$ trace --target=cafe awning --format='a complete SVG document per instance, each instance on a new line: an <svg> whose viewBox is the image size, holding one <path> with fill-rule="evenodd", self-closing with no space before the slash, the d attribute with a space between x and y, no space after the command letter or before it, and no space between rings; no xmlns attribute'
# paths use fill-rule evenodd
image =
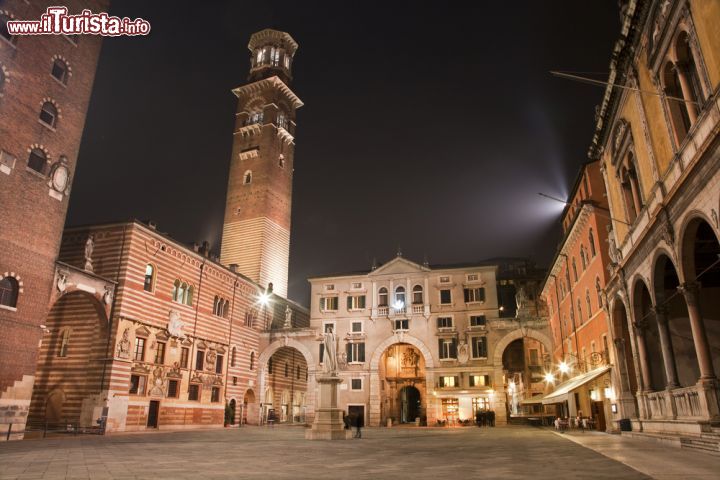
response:
<svg viewBox="0 0 720 480"><path fill-rule="evenodd" d="M604 366L586 373L578 375L561 384L552 392L545 396L542 400L542 404L550 404L561 403L567 400L568 394L577 388L595 379L610 370L610 366Z"/></svg>

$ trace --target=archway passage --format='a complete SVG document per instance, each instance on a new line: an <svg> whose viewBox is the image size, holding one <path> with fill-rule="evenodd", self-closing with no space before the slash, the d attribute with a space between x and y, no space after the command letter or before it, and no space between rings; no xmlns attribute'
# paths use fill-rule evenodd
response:
<svg viewBox="0 0 720 480"><path fill-rule="evenodd" d="M103 379L103 359L107 357L107 322L103 307L96 299L83 292L73 292L61 297L52 307L45 323L46 329L38 355L35 385L33 392L28 420L30 424L44 424L46 421L58 425L83 423L86 427L92 426L94 419L87 415L82 415L83 400L102 391L109 379Z"/></svg>
<svg viewBox="0 0 720 480"><path fill-rule="evenodd" d="M720 300L720 244L716 233L708 222L700 218L695 218L690 222L685 230L682 247L683 255L683 263L682 267L685 279L693 287L699 288L696 293L699 307L699 313L702 317L701 327L705 331L696 333L706 335L709 352L715 377L720 371Z"/></svg>
<svg viewBox="0 0 720 480"><path fill-rule="evenodd" d="M425 359L418 349L412 345L405 343L397 343L390 346L382 353L379 364L381 408L381 423L385 425L390 417L394 422L413 423L417 417L423 420L426 415L425 409L427 404L426 393L426 372Z"/></svg>
<svg viewBox="0 0 720 480"><path fill-rule="evenodd" d="M263 422L272 421L278 423L305 423L305 416L308 379L308 365L302 353L295 348L286 346L280 348L273 353L264 366L266 394L263 406Z"/></svg>
<svg viewBox="0 0 720 480"><path fill-rule="evenodd" d="M257 424L258 413L256 401L254 391L248 388L243 398L243 404L241 416L241 424Z"/></svg>
<svg viewBox="0 0 720 480"><path fill-rule="evenodd" d="M652 310L652 300L648 289L643 281L638 281L635 285L633 298L634 298L633 306L635 321L642 326L642 335L638 337L638 342L643 342L647 358L647 373L650 377L643 380L646 382L646 387L653 391L663 390L667 384L667 378L665 370L663 367L664 362L659 329L656 316Z"/></svg>
<svg viewBox="0 0 720 480"><path fill-rule="evenodd" d="M660 255L656 261L654 271L656 302L662 312L666 315L670 339L670 349L677 372L677 382L684 387L694 385L697 381L700 374L689 315L686 302L678 290L680 283L679 277L672 261L665 255ZM657 364L656 369L661 368L661 364ZM653 389L658 390L665 386Z"/></svg>
<svg viewBox="0 0 720 480"><path fill-rule="evenodd" d="M544 392L544 364L547 352L543 343L538 340L528 337L521 337L510 342L502 352L502 360L504 376L504 382L506 386L507 408L510 415L522 415L521 403L523 399L529 399L535 396L541 396Z"/></svg>
<svg viewBox="0 0 720 480"><path fill-rule="evenodd" d="M631 339L625 305L620 298L616 298L612 311L612 318L613 334L618 360L619 372L621 379L621 391L632 395L637 412L637 407L635 395L638 390L637 376L633 357Z"/></svg>
<svg viewBox="0 0 720 480"><path fill-rule="evenodd" d="M401 423L408 423L415 422L416 418L418 418L421 410L421 398L419 390L413 386L406 386L401 389L399 394L400 398L399 398L401 409L400 419Z"/></svg>

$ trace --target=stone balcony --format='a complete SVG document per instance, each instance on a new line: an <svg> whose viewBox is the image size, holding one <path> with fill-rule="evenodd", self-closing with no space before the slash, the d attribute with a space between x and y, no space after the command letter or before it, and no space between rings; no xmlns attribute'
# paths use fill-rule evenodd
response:
<svg viewBox="0 0 720 480"><path fill-rule="evenodd" d="M645 392L638 395L641 419L644 431L676 431L680 433L700 433L703 429L705 424L720 422L720 389L716 381L700 382L696 385L652 392Z"/></svg>

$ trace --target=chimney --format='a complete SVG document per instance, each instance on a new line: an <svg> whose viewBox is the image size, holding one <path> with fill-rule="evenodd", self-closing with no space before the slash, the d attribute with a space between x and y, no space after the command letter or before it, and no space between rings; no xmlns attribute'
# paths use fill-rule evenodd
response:
<svg viewBox="0 0 720 480"><path fill-rule="evenodd" d="M235 263L229 265L229 268L232 272L237 273L238 267L239 265Z"/></svg>
<svg viewBox="0 0 720 480"><path fill-rule="evenodd" d="M194 252L198 253L200 249L200 244L196 243L198 242L193 242L193 247L192 247Z"/></svg>
<svg viewBox="0 0 720 480"><path fill-rule="evenodd" d="M153 220L147 220L147 226L152 229L155 230L157 230L157 223Z"/></svg>
<svg viewBox="0 0 720 480"><path fill-rule="evenodd" d="M199 249L199 253L207 258L210 256L210 251L209 242L207 241L203 241L202 244Z"/></svg>

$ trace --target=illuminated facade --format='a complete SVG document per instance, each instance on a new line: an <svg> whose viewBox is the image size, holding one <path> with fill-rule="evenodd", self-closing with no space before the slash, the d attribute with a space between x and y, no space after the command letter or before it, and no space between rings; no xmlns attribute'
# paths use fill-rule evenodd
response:
<svg viewBox="0 0 720 480"><path fill-rule="evenodd" d="M609 222L609 211L599 161L595 160L582 165L561 220L563 232L563 238L542 289L542 295L548 305L550 325L553 337L553 385L560 388L563 382L593 371L599 371L610 365L612 342L607 311L603 293L608 279L607 235ZM603 370L597 377L588 376L586 382L579 384L565 395L553 395L547 402L558 406L557 413L562 416L576 417L578 413L595 419L598 430L612 429L617 426L605 420L611 418L611 405L614 399L610 371Z"/></svg>
<svg viewBox="0 0 720 480"><path fill-rule="evenodd" d="M551 347L544 307L536 301L540 278L526 276L527 262L516 262L516 270L504 270L494 263L447 267L422 265L398 257L367 273L310 278L311 289L310 328L303 331L271 332L277 339L266 348L264 358L278 348L288 345L297 348L317 371L324 359L324 348L317 336L330 329L337 335L341 382L337 404L349 414L362 414L367 425L425 422L429 425L445 422L473 421L476 410L493 410L498 426L507 423L507 411L517 411L521 395L542 394L542 375ZM516 391L514 407L512 393L505 392L511 383ZM515 296L521 286L524 293L519 294L520 310ZM259 383L262 387L266 382L261 371ZM308 390L316 388L311 381Z"/></svg>
<svg viewBox="0 0 720 480"><path fill-rule="evenodd" d="M631 419L634 432L687 435L687 443L711 430L713 423L720 421L720 393L717 376L720 366L720 270L718 263L720 228L718 217L720 209L720 94L720 36L716 27L720 21L720 2L703 0L658 1L628 2L623 12L623 29L611 62L610 82L601 105L589 156L601 163L612 219L609 240L610 277L606 288L617 371L618 419Z"/></svg>

